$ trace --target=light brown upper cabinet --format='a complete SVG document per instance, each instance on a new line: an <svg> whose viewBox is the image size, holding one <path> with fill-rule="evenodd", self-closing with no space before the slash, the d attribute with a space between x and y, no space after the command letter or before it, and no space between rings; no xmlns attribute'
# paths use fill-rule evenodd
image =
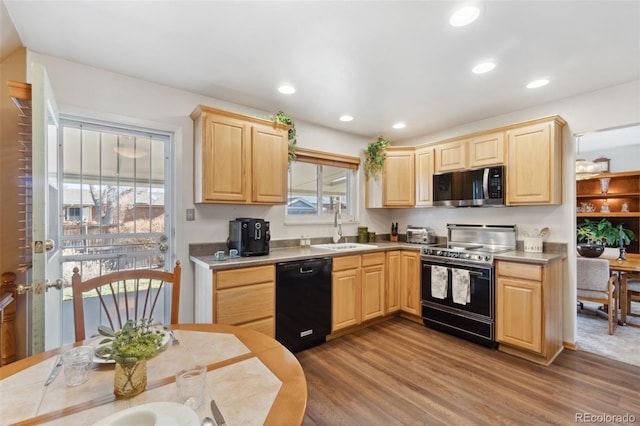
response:
<svg viewBox="0 0 640 426"><path fill-rule="evenodd" d="M506 188L507 192L506 205L554 205L561 204L562 129L565 123L560 117L555 116L535 123L506 130L508 159Z"/></svg>
<svg viewBox="0 0 640 426"><path fill-rule="evenodd" d="M416 177L415 181L416 187L416 206L429 206L433 204L432 190L434 169L434 149L431 147L421 147L416 149L415 154L415 159L416 169L415 173Z"/></svg>
<svg viewBox="0 0 640 426"><path fill-rule="evenodd" d="M383 205L386 207L413 207L415 204L415 149L412 147L390 147L386 149L386 158L383 169Z"/></svg>
<svg viewBox="0 0 640 426"><path fill-rule="evenodd" d="M504 132L498 132L474 137L468 141L469 161L469 167L474 168L497 165L500 165L504 163L505 155Z"/></svg>
<svg viewBox="0 0 640 426"><path fill-rule="evenodd" d="M466 167L467 145L468 139L462 139L456 141L441 143L434 145L435 161L435 172L438 173L449 171L464 170Z"/></svg>
<svg viewBox="0 0 640 426"><path fill-rule="evenodd" d="M365 200L367 208L377 208L384 207L399 208L414 207L416 204L416 182L415 147L388 147L386 150L386 158L384 162L382 173L375 177L371 176L366 182L366 195Z"/></svg>
<svg viewBox="0 0 640 426"><path fill-rule="evenodd" d="M259 204L282 204L286 202L288 155L288 128L265 119L247 116L199 105L190 116L194 121L194 203Z"/></svg>

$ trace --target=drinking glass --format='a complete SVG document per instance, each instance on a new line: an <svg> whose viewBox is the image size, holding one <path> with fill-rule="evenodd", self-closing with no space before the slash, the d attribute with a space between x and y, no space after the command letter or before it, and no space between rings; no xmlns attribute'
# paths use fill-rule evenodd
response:
<svg viewBox="0 0 640 426"><path fill-rule="evenodd" d="M182 369L175 374L177 389L178 400L183 404L193 409L197 409L201 405L204 395L206 374L207 370L205 365L196 365L188 368Z"/></svg>
<svg viewBox="0 0 640 426"><path fill-rule="evenodd" d="M93 361L94 349L92 346L79 346L68 351L63 354L63 367L67 386L77 386L88 381L89 375Z"/></svg>

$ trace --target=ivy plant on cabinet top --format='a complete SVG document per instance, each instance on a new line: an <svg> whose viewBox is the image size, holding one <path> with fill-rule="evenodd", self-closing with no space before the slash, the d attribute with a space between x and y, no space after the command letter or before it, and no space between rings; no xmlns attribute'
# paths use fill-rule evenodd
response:
<svg viewBox="0 0 640 426"><path fill-rule="evenodd" d="M370 143L365 152L365 176L367 180L371 177L377 178L377 174L382 170L384 162L386 158L386 148L390 146L390 142L383 136L379 136L376 141Z"/></svg>
<svg viewBox="0 0 640 426"><path fill-rule="evenodd" d="M282 124L290 126L288 133L288 162L290 163L296 159L296 153L297 135L294 120L289 116L282 111L278 111L278 112L272 119L275 123Z"/></svg>

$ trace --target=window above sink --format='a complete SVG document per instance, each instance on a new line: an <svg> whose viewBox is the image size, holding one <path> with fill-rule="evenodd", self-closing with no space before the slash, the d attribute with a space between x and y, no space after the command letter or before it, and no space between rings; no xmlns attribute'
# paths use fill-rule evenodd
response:
<svg viewBox="0 0 640 426"><path fill-rule="evenodd" d="M335 210L341 209L343 223L352 223L356 221L358 193L358 178L357 171L360 158L298 148L296 152L296 160L290 163L289 170L289 181L288 198L285 213L285 224L293 225L298 224L328 224L333 223Z"/></svg>

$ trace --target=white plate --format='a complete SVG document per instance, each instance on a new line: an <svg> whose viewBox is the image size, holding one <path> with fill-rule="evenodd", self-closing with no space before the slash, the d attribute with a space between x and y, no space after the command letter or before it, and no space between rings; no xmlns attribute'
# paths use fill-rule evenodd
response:
<svg viewBox="0 0 640 426"><path fill-rule="evenodd" d="M107 337L100 336L94 340L91 344L94 348L94 357L93 362L99 364L106 364L115 363L115 360L109 359L101 358L95 355L95 353L98 348L110 345L110 343L106 343L101 345L98 343ZM167 345L170 339L170 336L167 329L166 331L163 326L154 326L154 328L164 332L163 338L161 342L161 348Z"/></svg>
<svg viewBox="0 0 640 426"><path fill-rule="evenodd" d="M178 426L200 426L199 418L196 412L185 405L174 402L153 402L129 408L114 414L106 418L95 424L95 426L123 426L128 425L143 426L147 425Z"/></svg>

